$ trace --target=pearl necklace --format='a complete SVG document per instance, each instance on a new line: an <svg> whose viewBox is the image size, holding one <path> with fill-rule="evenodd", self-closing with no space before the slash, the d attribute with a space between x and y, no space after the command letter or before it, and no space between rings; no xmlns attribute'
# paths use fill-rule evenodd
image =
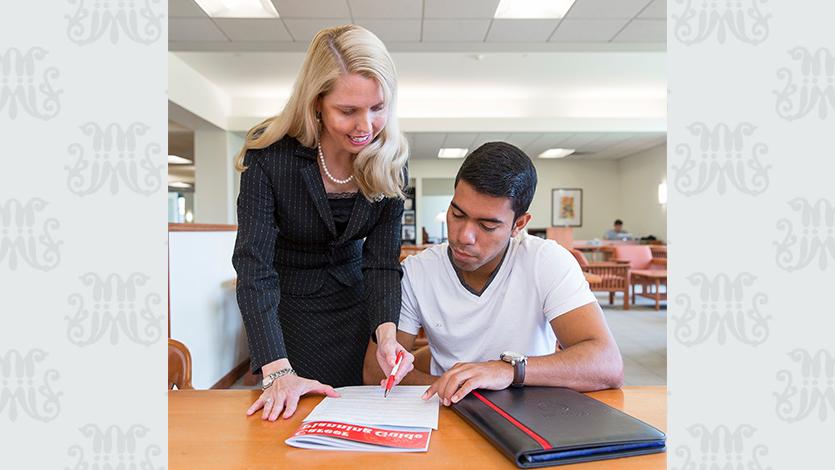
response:
<svg viewBox="0 0 835 470"><path fill-rule="evenodd" d="M336 184L346 184L352 181L354 177L352 173L348 178L340 180L334 177L329 171L326 165L324 156L322 150L321 146L321 142L317 143L318 149L318 154L325 174L329 180Z"/></svg>

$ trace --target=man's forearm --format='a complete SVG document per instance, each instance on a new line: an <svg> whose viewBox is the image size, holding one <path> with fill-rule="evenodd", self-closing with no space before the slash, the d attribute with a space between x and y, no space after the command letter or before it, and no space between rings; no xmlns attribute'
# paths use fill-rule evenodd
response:
<svg viewBox="0 0 835 470"><path fill-rule="evenodd" d="M621 387L623 382L623 365L621 357L616 345L610 342L593 340L588 340L577 343L566 349L549 355L530 357L526 366L525 385L561 386L580 391L590 391Z"/></svg>

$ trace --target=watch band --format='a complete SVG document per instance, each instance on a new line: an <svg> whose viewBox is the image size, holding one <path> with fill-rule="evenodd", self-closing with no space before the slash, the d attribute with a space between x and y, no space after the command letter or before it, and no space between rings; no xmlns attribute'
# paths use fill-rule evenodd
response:
<svg viewBox="0 0 835 470"><path fill-rule="evenodd" d="M512 364L514 368L514 375L513 382L510 386L517 387L523 387L525 377L527 357L520 360L513 360Z"/></svg>
<svg viewBox="0 0 835 470"><path fill-rule="evenodd" d="M270 387L275 380L286 375L296 375L296 372L292 368L288 367L272 373L262 379L262 390L265 390Z"/></svg>

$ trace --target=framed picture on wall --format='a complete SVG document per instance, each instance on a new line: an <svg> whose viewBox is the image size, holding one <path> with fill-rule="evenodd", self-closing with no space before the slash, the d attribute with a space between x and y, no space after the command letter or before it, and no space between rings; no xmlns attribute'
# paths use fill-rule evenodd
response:
<svg viewBox="0 0 835 470"><path fill-rule="evenodd" d="M403 213L402 224L405 225L414 225L415 223L415 211L413 210L405 210Z"/></svg>
<svg viewBox="0 0 835 470"><path fill-rule="evenodd" d="M578 227L582 226L582 189L576 188L554 188L552 191L552 226L559 227Z"/></svg>
<svg viewBox="0 0 835 470"><path fill-rule="evenodd" d="M402 227L402 239L405 240L415 240L416 230L415 232L415 227L411 225L405 225L403 226Z"/></svg>

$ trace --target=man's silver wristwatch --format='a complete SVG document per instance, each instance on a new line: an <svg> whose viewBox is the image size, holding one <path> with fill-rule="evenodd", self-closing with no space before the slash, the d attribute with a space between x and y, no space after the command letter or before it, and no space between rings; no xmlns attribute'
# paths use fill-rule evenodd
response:
<svg viewBox="0 0 835 470"><path fill-rule="evenodd" d="M264 377L262 381L262 390L265 390L270 387L275 380L279 378L289 374L296 375L295 371L291 368L288 367L272 373Z"/></svg>
<svg viewBox="0 0 835 470"><path fill-rule="evenodd" d="M501 352L500 358L501 360L510 364L514 367L514 377L511 386L516 387L521 387L524 385L525 373L527 361L527 356L522 354L510 351Z"/></svg>

